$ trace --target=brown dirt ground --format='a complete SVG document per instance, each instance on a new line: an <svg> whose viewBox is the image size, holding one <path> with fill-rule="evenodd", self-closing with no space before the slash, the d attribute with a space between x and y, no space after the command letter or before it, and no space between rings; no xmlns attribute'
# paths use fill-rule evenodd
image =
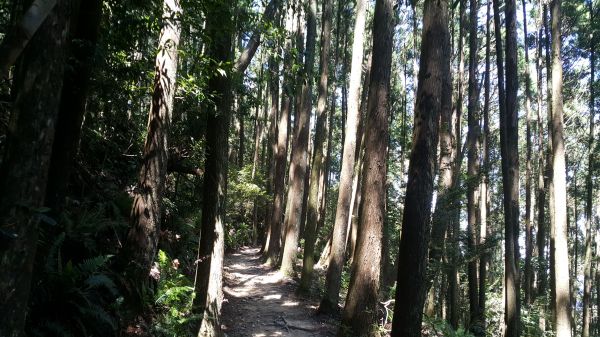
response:
<svg viewBox="0 0 600 337"><path fill-rule="evenodd" d="M262 264L258 248L245 247L232 254L228 254L225 259L224 276L224 289L225 301L222 308L222 316L223 330L228 337L266 337L285 336L302 337L325 336L335 336L336 327L331 318L316 315L317 299L298 296L294 293L297 287L297 283L294 279L282 278L278 272Z"/></svg>

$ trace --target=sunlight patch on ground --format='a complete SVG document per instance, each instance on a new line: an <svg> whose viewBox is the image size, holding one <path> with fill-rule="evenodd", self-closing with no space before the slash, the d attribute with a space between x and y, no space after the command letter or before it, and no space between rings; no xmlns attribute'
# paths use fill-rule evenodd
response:
<svg viewBox="0 0 600 337"><path fill-rule="evenodd" d="M276 331L278 332L274 332L269 335L268 335L264 333L253 334L252 336L255 337L268 337L283 336L282 332Z"/></svg>
<svg viewBox="0 0 600 337"><path fill-rule="evenodd" d="M280 294L271 294L273 295L269 295L263 296L264 301L265 300L270 300L277 299L277 300L281 299L282 295Z"/></svg>
<svg viewBox="0 0 600 337"><path fill-rule="evenodd" d="M289 306L287 307L298 306L299 304L299 302L297 301L286 301L281 305L284 306Z"/></svg>

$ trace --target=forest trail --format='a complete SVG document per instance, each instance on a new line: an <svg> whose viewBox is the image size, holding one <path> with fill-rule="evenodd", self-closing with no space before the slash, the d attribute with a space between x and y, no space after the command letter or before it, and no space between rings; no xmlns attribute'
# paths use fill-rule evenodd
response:
<svg viewBox="0 0 600 337"><path fill-rule="evenodd" d="M225 256L224 279L224 290L225 300L222 310L222 317L223 329L228 337L264 337L287 336L299 337L326 336L335 336L336 327L325 316L316 316L317 301L296 295L297 282L281 277L277 270L273 270L262 264L258 248L244 247L234 253Z"/></svg>

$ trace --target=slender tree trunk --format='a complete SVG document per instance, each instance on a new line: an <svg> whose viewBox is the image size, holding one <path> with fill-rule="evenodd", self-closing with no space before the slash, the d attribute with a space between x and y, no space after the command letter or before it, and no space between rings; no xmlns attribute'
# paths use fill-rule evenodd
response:
<svg viewBox="0 0 600 337"><path fill-rule="evenodd" d="M489 182L490 160L489 155L490 151L489 146L489 137L490 133L489 126L490 94L491 85L490 78L491 31L490 23L491 17L491 0L487 0L486 28L485 57L484 97L483 120L483 131L481 136L482 164L482 173L480 187L480 243L485 246L487 237L490 230L487 222L489 205ZM490 256L486 248L480 255L479 274L479 304L480 316L483 330L485 331L486 325L485 319L486 301L487 267Z"/></svg>
<svg viewBox="0 0 600 337"><path fill-rule="evenodd" d="M367 3L363 0L357 0L356 17L352 50L352 58L348 106L348 110L343 147L342 165L340 175L340 181L338 199L334 224L330 259L326 277L325 291L319 307L319 311L327 313L337 310L341 283L341 278L344 261L347 237L348 219L351 212L350 205L352 193L352 184L355 161L356 136L360 114L359 108L360 88L364 43L364 35Z"/></svg>
<svg viewBox="0 0 600 337"><path fill-rule="evenodd" d="M281 99L281 111L278 119L277 134L277 150L274 158L275 172L274 179L273 208L271 216L270 236L264 254L267 264L273 266L277 264L277 260L280 253L282 224L283 219L284 205L286 166L288 151L288 135L290 120L290 115L293 94L290 85L293 80L291 74L292 52L292 39L291 37L286 40L286 52L284 57L282 90ZM289 6L286 15L286 30L291 33L290 36L294 36L293 20L294 14L293 9Z"/></svg>
<svg viewBox="0 0 600 337"><path fill-rule="evenodd" d="M239 75L229 70L229 74L222 76L215 70L208 81L208 91L215 93L212 104L206 104L206 150L200 242L197 261L195 295L193 309L195 314L201 315L201 322L198 336L206 337L222 335L220 324L220 310L223 297L222 288L222 274L224 247L225 202L227 185L227 168L228 138L231 104L231 77ZM218 62L225 63L231 61L232 30L232 1L210 0L207 6L205 33L211 38L207 44L207 56Z"/></svg>
<svg viewBox="0 0 600 337"><path fill-rule="evenodd" d="M467 241L470 256L467 271L468 276L469 306L470 314L469 325L470 331L474 333L483 332L478 328L480 319L479 314L479 301L478 262L477 255L478 237L477 233L478 227L478 216L479 200L478 196L479 176L479 152L480 122L478 102L479 97L476 69L478 65L477 51L477 11L478 5L477 0L470 0L469 29L469 59L468 106L468 147L467 198Z"/></svg>
<svg viewBox="0 0 600 337"><path fill-rule="evenodd" d="M326 109L327 105L329 67L329 54L331 34L331 25L332 5L331 0L323 0L322 29L321 33L320 72L320 79L318 89L318 99L316 117L316 122L313 161L311 172L308 201L308 211L304 234L305 240L303 263L300 286L300 291L309 291L312 281L312 276L314 264L314 256L315 242L318 228L319 202L319 190L322 182L321 177L325 168L327 131L326 129L327 117L327 113Z"/></svg>
<svg viewBox="0 0 600 337"><path fill-rule="evenodd" d="M280 270L285 275L292 275L294 271L293 269L296 258L300 225L303 206L303 200L307 167L307 159L310 125L310 115L312 104L312 86L315 51L316 29L316 15L317 7L316 0L308 0L307 11L307 30L305 60L303 73L300 103L300 108L297 117L297 126L294 133L292 149L292 157L290 165L290 187L288 193L288 206L289 210L286 215L284 224L285 232L285 241Z"/></svg>
<svg viewBox="0 0 600 337"><path fill-rule="evenodd" d="M421 337L422 312L426 291L427 250L429 243L429 236L431 209L437 152L439 117L451 108L450 43L448 12L448 2L443 0L439 1L426 0L424 4L424 15L419 73L415 109L413 139L408 175L402 226L402 233L398 258L398 278L395 297L394 317L392 324L392 336Z"/></svg>
<svg viewBox="0 0 600 337"><path fill-rule="evenodd" d="M15 70L15 79L13 85L15 97L11 114L0 172L0 229L5 239L0 257L0 303L2 303L2 313L0 317L0 335L10 337L22 337L25 322L38 235L38 227L41 210L44 204L48 170L55 132L55 125L59 109L65 61L65 47L69 21L71 1L59 0L54 10L49 13L45 21L23 52Z"/></svg>
<svg viewBox="0 0 600 337"><path fill-rule="evenodd" d="M525 253L524 288L525 304L530 305L533 301L533 269L532 265L533 247L533 234L532 211L532 152L531 129L531 80L529 70L529 50L527 42L528 38L527 29L527 5L525 0L523 0L522 4L524 40L525 68L525 94L526 126L526 149L525 198Z"/></svg>
<svg viewBox="0 0 600 337"><path fill-rule="evenodd" d="M516 5L515 0L507 0L505 4L506 38L506 72L505 76L506 82L505 110L500 116L502 167L504 198L505 222L505 321L507 337L515 337L520 335L520 299L518 261L519 191L518 124L517 98L518 86L516 19Z"/></svg>
<svg viewBox="0 0 600 337"><path fill-rule="evenodd" d="M163 26L159 40L159 46L155 64L154 88L151 108L149 114L143 161L133 202L130 218L130 229L120 258L126 265L127 271L131 273L130 280L134 284L148 285L149 274L157 249L162 211L162 200L166 185L166 180L168 160L168 143L169 131L173 108L178 59L178 48L181 30L181 24L179 20L182 10L177 0L168 0L163 2Z"/></svg>
<svg viewBox="0 0 600 337"><path fill-rule="evenodd" d="M595 35L592 31L590 38L590 82L589 107L590 111L589 124L588 147L588 170L586 178L586 204L585 209L586 225L584 273L584 284L582 304L583 308L582 327L582 337L590 337L590 328L592 312L591 304L592 288L592 245L594 237L593 226L593 199L594 189L593 180L595 163L594 156L594 140L595 94L594 90L595 72ZM593 2L589 3L590 22L594 22ZM600 250L595 253L600 256ZM596 268L600 268L597 264Z"/></svg>
<svg viewBox="0 0 600 337"><path fill-rule="evenodd" d="M569 293L569 264L567 230L567 208L565 150L563 124L562 72L561 45L561 0L553 0L551 3L552 27L552 139L554 198L555 230L555 237L553 258L555 286L555 313L556 337L562 337L571 336L570 306Z"/></svg>
<svg viewBox="0 0 600 337"><path fill-rule="evenodd" d="M65 200L67 189L79 143L82 123L84 117L86 100L95 53L102 10L102 2L98 0L81 1L76 21L71 29L69 49L71 56L68 60L68 65L65 69L59 114L56 126L55 137L48 175L48 183L46 193L46 205L52 209L54 213L59 213Z"/></svg>
<svg viewBox="0 0 600 337"><path fill-rule="evenodd" d="M388 138L388 108L393 43L394 21L393 0L376 0L373 27L373 38L372 65L368 99L365 147L365 166L362 177L363 181L363 196L361 200L359 216L359 229L355 264L352 270L350 284L342 318L342 326L338 332L338 336L373 336L376 327L381 255L381 244L385 214L386 164L386 150Z"/></svg>

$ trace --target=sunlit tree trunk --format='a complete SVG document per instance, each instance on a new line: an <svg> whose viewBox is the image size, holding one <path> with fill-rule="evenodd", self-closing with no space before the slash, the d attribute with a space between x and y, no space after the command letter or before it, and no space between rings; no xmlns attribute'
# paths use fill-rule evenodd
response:
<svg viewBox="0 0 600 337"><path fill-rule="evenodd" d="M317 234L320 203L319 202L319 192L322 181L322 174L325 169L327 130L326 131L327 115L328 78L329 76L329 54L331 34L331 25L332 5L331 0L323 0L323 6L320 57L320 79L318 87L318 100L317 104L315 137L310 182L308 200L307 218L304 235L305 240L302 272L300 286L300 291L306 291L310 289L314 264L314 256L315 242Z"/></svg>
<svg viewBox="0 0 600 337"><path fill-rule="evenodd" d="M360 205L358 239L355 257L355 263L352 269L349 289L342 317L342 325L338 332L338 336L373 336L376 328L381 256L381 245L385 212L385 199L387 160L389 93L393 43L394 19L393 0L376 0L373 24L373 42L371 74L369 88L365 134L365 165L362 176L363 186L363 194Z"/></svg>
<svg viewBox="0 0 600 337"><path fill-rule="evenodd" d="M556 337L571 337L569 279L569 264L567 230L567 209L566 180L565 150L563 124L562 68L561 47L561 0L552 0L551 5L552 30L552 138L554 201L552 206L555 216L555 234L553 259L555 286L555 315Z"/></svg>
<svg viewBox="0 0 600 337"><path fill-rule="evenodd" d="M364 34L367 2L363 0L357 0L356 16L352 54L348 108L343 146L343 152L338 199L334 224L330 259L326 277L325 291L318 310L324 312L337 311L346 246L349 214L351 213L350 205L352 194L352 185L355 160L356 136L360 116L359 105L364 43Z"/></svg>
<svg viewBox="0 0 600 337"><path fill-rule="evenodd" d="M316 15L317 7L316 0L308 0L306 8L307 28L305 58L303 72L301 93L299 109L295 123L292 148L292 155L289 172L290 180L290 187L288 193L286 216L284 223L285 232L284 237L285 241L280 270L285 275L292 275L296 258L303 203L303 198L305 190L305 181L306 177L310 121L310 115L312 104L312 86L315 51L316 29Z"/></svg>
<svg viewBox="0 0 600 337"><path fill-rule="evenodd" d="M430 220L438 136L439 118L451 108L450 45L448 10L448 2L426 0L424 4L424 14L419 73L415 109L413 138L403 216L400 249L398 257L398 273L395 299L394 316L392 324L392 336L416 337L421 336L422 315L426 292L427 252L429 241Z"/></svg>
<svg viewBox="0 0 600 337"><path fill-rule="evenodd" d="M130 219L130 229L120 258L127 263L127 271L131 273L130 280L135 284L146 285L149 279L149 272L153 262L157 247L162 213L162 200L166 185L166 181L168 158L168 145L169 129L172 115L176 81L178 49L181 27L179 19L181 15L181 8L177 0L168 0L163 3L163 26L159 40L159 46L155 64L155 74L151 108L149 114L143 160L138 183L136 187Z"/></svg>
<svg viewBox="0 0 600 337"><path fill-rule="evenodd" d="M49 163L54 139L56 121L59 109L65 62L66 37L68 29L71 1L58 0L55 9L49 13L38 33L33 37L21 55L15 70L14 85L15 97L9 123L0 172L0 227L4 240L0 260L0 302L2 306L2 315L0 315L0 335L10 337L22 337L25 322L38 235L38 226L43 209Z"/></svg>

